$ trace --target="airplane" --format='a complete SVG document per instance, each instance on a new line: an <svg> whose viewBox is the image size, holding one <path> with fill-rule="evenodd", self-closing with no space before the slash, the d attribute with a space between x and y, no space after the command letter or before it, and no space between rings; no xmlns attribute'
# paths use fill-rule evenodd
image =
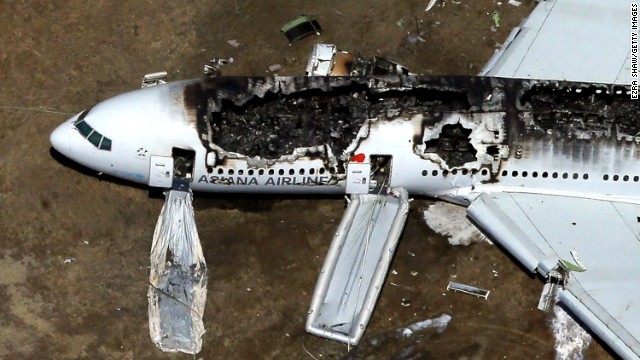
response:
<svg viewBox="0 0 640 360"><path fill-rule="evenodd" d="M488 62L480 77L432 77L408 75L368 77L211 77L152 86L112 98L80 113L59 126L51 135L52 146L66 157L97 172L155 188L172 188L178 179L197 192L350 195L350 202L332 243L317 283L306 327L310 333L354 345L361 339L371 316L403 226L410 196L427 196L467 207L468 217L527 270L546 281L538 306L545 310L557 300L622 358L640 358L640 313L636 304L640 226L640 172L635 160L640 142L637 118L638 102L629 100L637 88L628 86L632 52L596 27L580 26L584 38L608 48L610 65L593 69L589 62L555 63L548 45L569 12L575 14L575 0L541 2L524 24L514 31L501 51ZM555 47L576 59L584 49ZM624 27L625 21L614 21L610 26ZM602 7L594 1L584 6Z"/></svg>
<svg viewBox="0 0 640 360"><path fill-rule="evenodd" d="M335 77L210 77L151 86L108 99L70 118L51 133L51 146L68 158L99 173L152 187L171 188L175 178L186 180L193 191L227 193L349 194L352 200L334 238L316 288L307 325L309 332L351 344L357 344L366 328L406 218L409 196L428 196L468 207L469 217L528 270L555 285L560 300L620 355L640 355L637 289L624 285L635 282L640 233L640 186L638 103L630 100L630 87L617 85L479 77L390 76L381 78ZM586 271L579 272L564 264L578 252Z"/></svg>

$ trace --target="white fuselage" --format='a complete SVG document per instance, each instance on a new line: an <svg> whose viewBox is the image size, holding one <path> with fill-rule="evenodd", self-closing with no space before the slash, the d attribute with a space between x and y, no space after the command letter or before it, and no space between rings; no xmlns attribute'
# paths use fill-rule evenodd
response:
<svg viewBox="0 0 640 360"><path fill-rule="evenodd" d="M390 156L392 160L386 174L389 186L406 188L409 194L435 197L466 205L482 192L510 191L553 194L595 198L623 198L631 202L640 202L640 168L638 142L635 138L588 140L553 136L527 137L511 133L504 112L484 112L480 117L455 112L443 113L443 119L435 124L424 125L423 119L427 114L400 115L390 120L368 119L349 149L349 155L360 154L359 163L369 163L372 156ZM154 165L154 160L172 158L172 148L186 149L194 153L191 187L194 191L231 193L345 194L348 177L345 172L328 167L326 159L295 156L267 161L229 152L222 161L211 161L212 156L220 160L220 150L215 154L202 143L203 134L199 131L193 109L184 106L184 86L195 82L185 81L137 90L102 102L83 114L83 121L101 135L112 141L110 150L99 149L101 144L90 143L91 134L82 134L77 128L79 114L59 126L50 137L55 149L75 161L100 173L147 185L159 170ZM422 147L423 140L436 139L446 124L459 124L470 131L469 141L477 152L477 160L449 167L434 153L430 153ZM488 146L500 147L500 153L489 153ZM349 160L345 158L343 169L348 168ZM172 170L167 168L167 177ZM511 138L507 143L507 133Z"/></svg>

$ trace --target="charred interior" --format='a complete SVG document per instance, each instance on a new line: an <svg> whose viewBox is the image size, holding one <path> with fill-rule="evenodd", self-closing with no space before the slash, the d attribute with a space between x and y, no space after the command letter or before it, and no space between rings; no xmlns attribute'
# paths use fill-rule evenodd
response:
<svg viewBox="0 0 640 360"><path fill-rule="evenodd" d="M228 99L223 99L221 103L221 112L211 112L212 141L223 149L253 157L276 159L283 155L290 155L296 148L328 145L335 154L340 154L356 135L365 120L373 115L372 110L367 106L366 93L362 91L355 91L351 93L343 93L325 94L318 89L287 95L268 93L264 98L254 97L242 105L237 105Z"/></svg>
<svg viewBox="0 0 640 360"><path fill-rule="evenodd" d="M172 157L174 161L174 177L183 179L187 179L192 180L194 168L195 151L178 148L174 147L172 150Z"/></svg>
<svg viewBox="0 0 640 360"><path fill-rule="evenodd" d="M460 123L443 125L439 138L438 137L425 142L425 153L435 153L447 163L451 167L456 167L461 166L468 162L475 161L477 152L470 142L471 129L464 128Z"/></svg>
<svg viewBox="0 0 640 360"><path fill-rule="evenodd" d="M371 173L370 178L374 181L376 185L376 189L379 189L390 184L391 178L392 155L371 155L370 157Z"/></svg>
<svg viewBox="0 0 640 360"><path fill-rule="evenodd" d="M207 113L202 115L208 128L210 142L227 151L251 157L274 159L291 154L297 149L327 145L333 154L340 157L357 136L358 132L367 119L390 120L399 117L408 118L416 114L438 113L446 111L468 111L471 106L468 100L466 89L456 89L452 87L441 89L433 85L408 89L404 87L381 89L379 84L372 88L365 78L354 78L332 87L309 85L299 86L288 94L280 89L265 91L261 94L250 85L236 83L233 94L223 91L199 91L195 92L208 97ZM241 87L248 88L242 96L238 95ZM224 84L228 87L231 80L227 79Z"/></svg>
<svg viewBox="0 0 640 360"><path fill-rule="evenodd" d="M454 77L394 76L390 77L280 77L270 78L220 77L208 78L184 87L185 107L194 114L201 141L209 151L218 153L217 162L230 155L274 161L293 155L320 158L333 154L341 169L349 155L344 151L362 138L357 136L367 121L387 121L399 118L409 119L418 114L422 115L421 129L414 136L414 143L424 145L422 154L436 154L450 167L457 167L476 160L485 155L495 158L509 155L497 146L496 140L509 145L519 136L564 136L580 138L609 137L616 134L634 136L640 134L640 122L637 116L638 102L628 100L628 88L609 85L479 77ZM479 130L478 134L492 130L496 137L470 138L474 128L458 123L441 124L446 114L458 114L467 119L474 119L474 114L485 113L503 114L511 130L501 135L496 128ZM423 138L426 130L442 128L437 137ZM480 155L472 141L480 141L488 146ZM366 131L359 134L366 138Z"/></svg>
<svg viewBox="0 0 640 360"><path fill-rule="evenodd" d="M589 85L566 87L539 84L524 93L520 100L521 105L530 111L535 124L547 134L554 134L558 136L575 136L581 138L587 138L603 136L609 137L615 135L636 136L640 134L640 122L637 101L631 101L625 87L614 87L599 85Z"/></svg>

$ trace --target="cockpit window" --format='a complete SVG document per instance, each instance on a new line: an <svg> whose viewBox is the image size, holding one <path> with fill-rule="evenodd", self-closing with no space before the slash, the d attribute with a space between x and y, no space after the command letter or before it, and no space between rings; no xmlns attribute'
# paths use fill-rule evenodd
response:
<svg viewBox="0 0 640 360"><path fill-rule="evenodd" d="M102 138L102 135L95 131L93 131L89 137L88 138L88 139L94 146L99 147L100 142Z"/></svg>
<svg viewBox="0 0 640 360"><path fill-rule="evenodd" d="M102 150L110 151L111 149L112 142L109 138L105 137L98 132L93 129L89 124L84 121L84 119L90 110L90 109L83 111L74 124L74 125L78 132L96 147Z"/></svg>
<svg viewBox="0 0 640 360"><path fill-rule="evenodd" d="M111 149L111 141L109 138L105 137L103 137L103 139L99 147L100 149L110 151Z"/></svg>
<svg viewBox="0 0 640 360"><path fill-rule="evenodd" d="M90 135L93 129L92 128L92 127L85 122L84 121L80 121L75 124L75 126L77 129L85 138Z"/></svg>

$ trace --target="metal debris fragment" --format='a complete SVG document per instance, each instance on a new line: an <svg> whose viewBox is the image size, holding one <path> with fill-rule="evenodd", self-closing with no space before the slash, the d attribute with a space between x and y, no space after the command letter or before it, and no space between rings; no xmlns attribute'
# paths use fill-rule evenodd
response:
<svg viewBox="0 0 640 360"><path fill-rule="evenodd" d="M447 286L447 290L451 291L460 292L483 298L487 301L490 291L476 287L455 282L451 281Z"/></svg>
<svg viewBox="0 0 640 360"><path fill-rule="evenodd" d="M337 49L336 45L332 44L319 43L315 44L306 66L306 75L311 76L369 76L406 75L410 74L409 70L405 67L391 60L381 57L376 56L369 58L364 57L360 55L355 55L345 51Z"/></svg>
<svg viewBox="0 0 640 360"><path fill-rule="evenodd" d="M273 73L277 73L278 71L282 70L282 66L279 64L274 64L269 66L268 70Z"/></svg>
<svg viewBox="0 0 640 360"><path fill-rule="evenodd" d="M439 334L445 330L452 318L449 314L443 314L436 318L424 320L410 325L404 328L398 329L398 332L402 334L405 338L406 337L412 336L415 332L430 328L435 328Z"/></svg>
<svg viewBox="0 0 640 360"><path fill-rule="evenodd" d="M214 58L209 61L209 63L204 65L203 72L205 76L221 76L221 67L228 64L233 63L234 59L233 57L227 59L219 58Z"/></svg>
<svg viewBox="0 0 640 360"><path fill-rule="evenodd" d="M313 16L303 15L282 26L281 31L285 33L285 35L289 41L289 44L314 34L320 35L322 29L320 25L317 21Z"/></svg>
<svg viewBox="0 0 640 360"><path fill-rule="evenodd" d="M425 9L425 12L429 11L434 6L438 0L430 0L430 1Z"/></svg>
<svg viewBox="0 0 640 360"><path fill-rule="evenodd" d="M162 84L166 83L167 72L165 71L160 71L162 72L158 72L146 74L143 77L141 85L141 88L145 88Z"/></svg>

